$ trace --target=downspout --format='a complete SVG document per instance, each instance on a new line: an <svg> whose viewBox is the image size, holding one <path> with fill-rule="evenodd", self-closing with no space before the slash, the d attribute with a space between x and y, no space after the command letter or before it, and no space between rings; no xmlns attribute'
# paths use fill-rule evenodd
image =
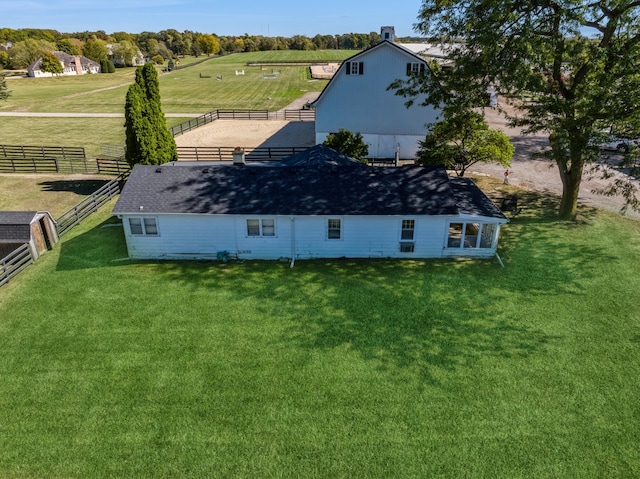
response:
<svg viewBox="0 0 640 479"><path fill-rule="evenodd" d="M295 219L292 215L292 217L290 217L291 225L291 257L290 268L294 268L296 251L295 246Z"/></svg>

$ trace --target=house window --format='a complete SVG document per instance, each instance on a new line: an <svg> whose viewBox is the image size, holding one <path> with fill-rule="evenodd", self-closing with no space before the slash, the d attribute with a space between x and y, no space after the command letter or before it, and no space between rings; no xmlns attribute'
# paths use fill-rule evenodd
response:
<svg viewBox="0 0 640 479"><path fill-rule="evenodd" d="M345 69L347 75L363 75L364 71L364 66L363 62L346 62Z"/></svg>
<svg viewBox="0 0 640 479"><path fill-rule="evenodd" d="M447 243L447 247L452 248L491 248L494 243L494 238L497 226L496 224L470 223L450 223Z"/></svg>
<svg viewBox="0 0 640 479"><path fill-rule="evenodd" d="M400 242L400 252L403 253L413 253L415 248L415 244L413 242L409 242L403 241L404 242Z"/></svg>
<svg viewBox="0 0 640 479"><path fill-rule="evenodd" d="M415 220L402 220L401 240L413 240L414 238Z"/></svg>
<svg viewBox="0 0 640 479"><path fill-rule="evenodd" d="M157 219L153 217L145 217L143 218L129 218L129 225L130 231L132 235L147 236L158 236Z"/></svg>
<svg viewBox="0 0 640 479"><path fill-rule="evenodd" d="M328 219L328 233L327 235L328 239L341 239L341 219Z"/></svg>
<svg viewBox="0 0 640 479"><path fill-rule="evenodd" d="M275 219L246 219L247 229L247 236L252 237L275 237Z"/></svg>
<svg viewBox="0 0 640 479"><path fill-rule="evenodd" d="M424 73L425 69L425 64L417 62L411 62L406 64L406 72L407 76L409 76L413 74Z"/></svg>

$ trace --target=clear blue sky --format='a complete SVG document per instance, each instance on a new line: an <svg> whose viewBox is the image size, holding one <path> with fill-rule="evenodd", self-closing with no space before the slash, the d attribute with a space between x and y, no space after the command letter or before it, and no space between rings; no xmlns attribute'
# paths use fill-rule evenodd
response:
<svg viewBox="0 0 640 479"><path fill-rule="evenodd" d="M240 35L244 34L289 37L299 34L311 37L317 34L367 33L372 31L379 32L382 25L393 25L398 36L415 35L412 26L416 21L421 1L417 0L244 0L59 0L0 0L0 26L14 29L27 28L50 28L64 33L102 30L108 33L123 31L133 33L147 31L156 32L167 29L186 30L223 35Z"/></svg>

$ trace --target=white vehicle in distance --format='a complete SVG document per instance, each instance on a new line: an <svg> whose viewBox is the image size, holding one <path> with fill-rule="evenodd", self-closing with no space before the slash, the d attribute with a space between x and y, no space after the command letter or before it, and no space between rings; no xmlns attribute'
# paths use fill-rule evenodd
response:
<svg viewBox="0 0 640 479"><path fill-rule="evenodd" d="M622 138L610 137L609 139L599 145L600 148L604 150L613 150L617 151L621 153L628 153L634 145L636 148L640 147L640 138Z"/></svg>

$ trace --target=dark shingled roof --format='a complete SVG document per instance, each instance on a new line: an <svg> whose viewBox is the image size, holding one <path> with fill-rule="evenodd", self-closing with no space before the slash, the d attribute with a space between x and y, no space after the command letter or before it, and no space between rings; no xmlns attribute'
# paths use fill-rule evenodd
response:
<svg viewBox="0 0 640 479"><path fill-rule="evenodd" d="M0 224L5 225L14 225L25 224L29 225L35 217L37 213L36 211L0 211Z"/></svg>
<svg viewBox="0 0 640 479"><path fill-rule="evenodd" d="M272 167L223 165L210 167L197 166L167 165L161 167L137 165L133 169L112 214L191 213L196 214L283 215L458 215L458 200L471 192L474 196L468 199L470 204L476 196L486 198L474 184L456 188L456 195L444 167L407 166L398 168L338 166L323 165L319 167L277 166ZM480 206L477 211L490 211L492 216L504 218L499 209L492 210Z"/></svg>
<svg viewBox="0 0 640 479"><path fill-rule="evenodd" d="M338 152L332 148L319 144L298 153L285 158L278 163L278 165L285 166L324 166L328 167L337 166L345 166L362 167L366 168L366 165L360 161Z"/></svg>
<svg viewBox="0 0 640 479"><path fill-rule="evenodd" d="M31 229L30 225L37 213L34 211L0 211L0 243L19 243L28 242L31 237Z"/></svg>
<svg viewBox="0 0 640 479"><path fill-rule="evenodd" d="M476 185L471 179L458 177L450 177L451 186L456 199L460 214L490 217L497 218L506 218L502 212Z"/></svg>

